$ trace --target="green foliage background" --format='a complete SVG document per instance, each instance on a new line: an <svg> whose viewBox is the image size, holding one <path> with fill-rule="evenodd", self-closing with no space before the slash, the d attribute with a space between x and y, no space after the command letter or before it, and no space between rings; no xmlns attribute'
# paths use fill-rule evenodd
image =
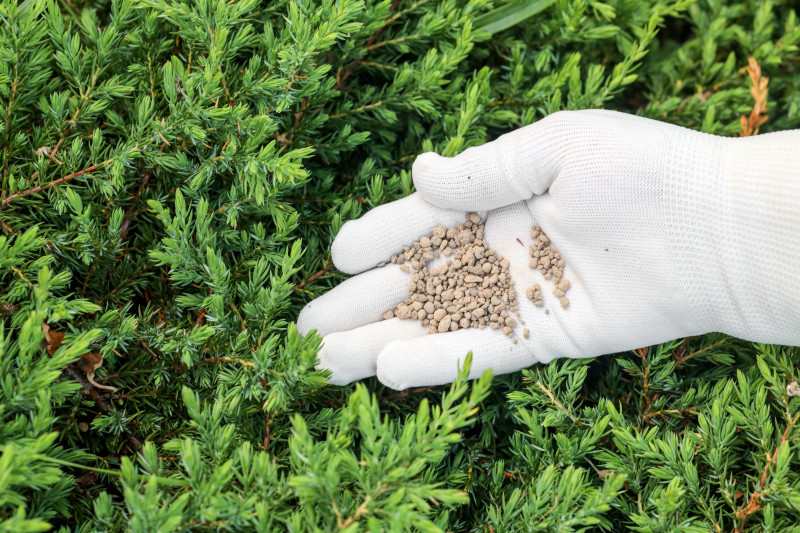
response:
<svg viewBox="0 0 800 533"><path fill-rule="evenodd" d="M229 0L0 1L0 454L0 531L380 531L796 531L800 518L800 399L786 394L800 367L800 350L710 335L589 361L559 361L506 376L400 393L384 389L375 379L347 387L326 386L326 374L313 370L319 338L299 337L293 322L303 304L343 278L330 267L329 245L343 222L411 192L410 163L423 150L452 155L558 110L597 107L619 109L722 135L737 135L740 116L753 108L746 58L755 57L770 80L768 131L800 127L800 26L791 0L566 0L506 3L501 0ZM541 11L524 20L518 15L535 3Z"/></svg>

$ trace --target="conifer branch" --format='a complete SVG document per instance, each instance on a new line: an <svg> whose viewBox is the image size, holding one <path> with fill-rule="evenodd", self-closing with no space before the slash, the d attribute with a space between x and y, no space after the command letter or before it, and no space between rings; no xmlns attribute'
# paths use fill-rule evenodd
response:
<svg viewBox="0 0 800 533"><path fill-rule="evenodd" d="M402 37L379 42L366 46L365 47L366 50L370 51L389 45L393 44L397 44L418 38L420 37L419 33L406 36Z"/></svg>
<svg viewBox="0 0 800 533"><path fill-rule="evenodd" d="M0 399L5 427L0 448L0 531L71 529L103 531L201 529L362 529L409 525L415 529L716 531L789 530L800 520L790 489L795 482L800 350L709 335L591 360L559 359L504 376L471 380L466 367L451 386L412 386L401 392L382 388L380 360L338 357L333 364L361 364L366 380L332 387L320 370L320 336L303 335L294 323L305 301L342 277L328 261L333 226L410 194L414 179L405 169L422 150L454 155L561 109L608 107L728 137L764 127L768 104L771 129L793 128L794 88L800 30L786 0L744 10L740 0L727 3L655 0L632 14L628 6L596 2L567 9L559 2L433 2L429 0L290 2L227 0L209 10L190 2L119 2L95 12L76 3L0 0L0 123L2 182L0 186ZM475 32L475 20L495 18L505 33ZM770 64L768 84L756 61L737 62L755 51ZM553 6L522 20L519 9L533 3ZM88 376L100 361L108 372L102 379ZM123 395L101 390L124 380Z"/></svg>
<svg viewBox="0 0 800 533"><path fill-rule="evenodd" d="M370 513L367 507L371 500L371 496L367 495L363 502L359 506L351 517L349 517L343 522L338 525L339 529L344 529L348 527L356 521L357 521L364 515ZM378 485L381 486L380 482Z"/></svg>
<svg viewBox="0 0 800 533"><path fill-rule="evenodd" d="M380 101L374 103L358 107L341 113L335 114L329 116L330 119L343 118L343 117L379 107L384 104Z"/></svg>

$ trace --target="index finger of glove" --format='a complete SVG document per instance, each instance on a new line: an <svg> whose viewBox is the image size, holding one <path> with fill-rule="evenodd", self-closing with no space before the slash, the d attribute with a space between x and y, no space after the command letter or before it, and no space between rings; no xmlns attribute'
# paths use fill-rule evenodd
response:
<svg viewBox="0 0 800 533"><path fill-rule="evenodd" d="M597 132L602 132L605 116L578 111L560 111L531 124L505 134L490 142L467 149L454 157L444 157L432 152L420 154L413 163L412 176L416 188L427 201L442 208L469 210L492 210L545 193L557 177L565 160L574 157L584 157L584 144Z"/></svg>
<svg viewBox="0 0 800 533"><path fill-rule="evenodd" d="M389 262L392 255L403 252L405 246L410 246L422 236L430 235L434 227L441 225L449 227L461 222L465 222L466 211L439 208L425 201L418 192L407 197L375 208L358 219L349 221L343 225L332 245L331 252L334 265L341 271L350 274L357 274L373 268L382 262ZM483 218L486 212L477 212Z"/></svg>

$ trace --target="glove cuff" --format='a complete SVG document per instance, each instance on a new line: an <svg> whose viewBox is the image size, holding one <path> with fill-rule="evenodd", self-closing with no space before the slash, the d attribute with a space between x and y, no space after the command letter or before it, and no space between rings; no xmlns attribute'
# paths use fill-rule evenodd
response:
<svg viewBox="0 0 800 533"><path fill-rule="evenodd" d="M774 343L797 343L800 308L796 303L800 295L800 242L796 237L800 222L800 130L751 138L727 138L686 131L670 137L665 185L666 215L679 277L693 312L705 331L719 331L742 338Z"/></svg>

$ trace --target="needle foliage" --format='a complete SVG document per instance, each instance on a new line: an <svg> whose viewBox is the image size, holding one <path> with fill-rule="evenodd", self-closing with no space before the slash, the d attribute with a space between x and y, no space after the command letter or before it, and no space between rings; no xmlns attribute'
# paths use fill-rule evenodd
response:
<svg viewBox="0 0 800 533"><path fill-rule="evenodd" d="M468 382L464 372L454 385L396 393L372 379L346 387L328 387L326 373L313 369L320 338L299 336L294 324L299 308L343 279L330 265L330 244L343 222L412 192L410 163L423 150L452 155L561 109L601 107L628 111L725 136L800 127L800 27L792 0L512 0L29 0L0 2L0 532L347 531L794 531L800 521L800 400L795 396L800 350L708 335L593 360L561 360L513 374Z"/></svg>

